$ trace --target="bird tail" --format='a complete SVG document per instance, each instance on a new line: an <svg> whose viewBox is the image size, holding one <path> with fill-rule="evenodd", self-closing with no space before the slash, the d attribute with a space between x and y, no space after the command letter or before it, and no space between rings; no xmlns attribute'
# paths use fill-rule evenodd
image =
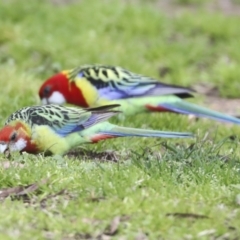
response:
<svg viewBox="0 0 240 240"><path fill-rule="evenodd" d="M91 141L94 143L99 142L97 141L104 140L109 138L126 137L147 137L166 138L189 138L194 137L192 133L182 132L171 132L165 131L149 130L133 128L119 127L121 126L112 125L113 127L109 130L103 131L99 131L98 133L91 137Z"/></svg>
<svg viewBox="0 0 240 240"><path fill-rule="evenodd" d="M152 105L146 105L147 108L151 111L166 111L183 114L192 114L198 117L204 117L220 121L232 123L236 124L240 124L240 119L237 118L232 116L215 111L199 106L195 104L180 100L181 101L177 101L166 103L162 103L156 106Z"/></svg>

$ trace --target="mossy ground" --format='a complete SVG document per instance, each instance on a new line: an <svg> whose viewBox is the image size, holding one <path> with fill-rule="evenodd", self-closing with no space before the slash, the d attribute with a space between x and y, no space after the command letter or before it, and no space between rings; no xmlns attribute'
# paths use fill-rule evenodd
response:
<svg viewBox="0 0 240 240"><path fill-rule="evenodd" d="M111 121L122 125L176 131L191 131L196 133L196 139L189 140L123 139L111 140L95 145L88 146L64 157L49 157L14 154L11 164L1 155L0 178L0 187L4 188L41 182L42 178L49 180L28 196L6 199L0 203L0 239L108 239L240 239L240 214L239 210L240 178L239 144L238 137L240 133L239 126L228 125L208 120L191 121L185 116L169 114L144 114L127 118L122 123L115 118ZM111 1L107 0L71 1L39 1L11 0L0 2L0 71L1 96L0 121L2 125L9 114L21 107L39 103L37 92L42 82L57 71L88 63L119 65L135 72L157 78L167 83L173 83L186 86L194 86L200 83L218 87L218 98L239 98L240 56L239 45L240 39L239 16L224 13L217 8L218 1L183 0L173 1L164 9L161 1ZM204 105L205 96L196 96L195 102ZM234 1L235 10L239 8L239 1Z"/></svg>

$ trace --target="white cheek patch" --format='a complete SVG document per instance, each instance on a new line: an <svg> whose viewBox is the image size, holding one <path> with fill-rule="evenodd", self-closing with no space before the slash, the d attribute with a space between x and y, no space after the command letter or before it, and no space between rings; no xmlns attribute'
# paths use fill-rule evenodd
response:
<svg viewBox="0 0 240 240"><path fill-rule="evenodd" d="M60 105L66 102L66 100L63 95L59 92L58 91L54 91L56 92L53 92L51 96L46 100L48 104L58 104Z"/></svg>
<svg viewBox="0 0 240 240"><path fill-rule="evenodd" d="M0 152L3 153L4 153L4 152L7 148L7 144L2 144L1 142L0 147Z"/></svg>
<svg viewBox="0 0 240 240"><path fill-rule="evenodd" d="M10 151L20 151L24 149L27 145L27 141L22 138L18 139L14 144L11 144L9 145Z"/></svg>

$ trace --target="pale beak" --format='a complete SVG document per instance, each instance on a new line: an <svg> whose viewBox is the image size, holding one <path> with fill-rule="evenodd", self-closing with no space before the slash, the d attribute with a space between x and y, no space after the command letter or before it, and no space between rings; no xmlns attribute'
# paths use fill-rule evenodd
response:
<svg viewBox="0 0 240 240"><path fill-rule="evenodd" d="M4 152L8 149L8 145L6 144L1 143L0 146L0 152L2 153L6 153Z"/></svg>
<svg viewBox="0 0 240 240"><path fill-rule="evenodd" d="M9 158L11 156L10 153L9 145L7 144L0 144L0 152L4 154L5 156L5 157Z"/></svg>
<svg viewBox="0 0 240 240"><path fill-rule="evenodd" d="M10 149L8 147L4 152L4 154L6 158L10 158L11 156Z"/></svg>
<svg viewBox="0 0 240 240"><path fill-rule="evenodd" d="M42 100L41 99L42 105L47 105L48 103L48 102L47 98L44 98Z"/></svg>

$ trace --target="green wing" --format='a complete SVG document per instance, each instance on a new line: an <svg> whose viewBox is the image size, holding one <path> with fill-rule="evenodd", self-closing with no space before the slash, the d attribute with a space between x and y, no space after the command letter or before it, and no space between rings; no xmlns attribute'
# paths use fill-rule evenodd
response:
<svg viewBox="0 0 240 240"><path fill-rule="evenodd" d="M64 136L74 132L80 131L105 120L114 115L120 112L117 111L109 110L120 105L110 105L97 108L81 109L76 108L72 107L65 107L57 105L45 105L43 106L38 106L26 107L19 110L12 114L6 121L5 125L11 122L11 121L20 120L25 122L31 126L36 125L47 125L59 135Z"/></svg>
<svg viewBox="0 0 240 240"><path fill-rule="evenodd" d="M143 96L151 96L171 94L186 96L190 97L192 90L188 88L185 88L180 86L167 84L162 83L152 78L136 74L120 67L97 65L84 65L69 71L68 75L69 81L81 80L81 78L87 79L98 91L99 96L102 98L112 100L127 98Z"/></svg>

